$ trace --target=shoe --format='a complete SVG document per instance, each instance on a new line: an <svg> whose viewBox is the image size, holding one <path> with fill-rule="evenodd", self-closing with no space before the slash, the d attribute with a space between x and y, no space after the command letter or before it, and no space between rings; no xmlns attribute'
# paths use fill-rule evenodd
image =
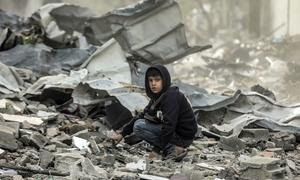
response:
<svg viewBox="0 0 300 180"><path fill-rule="evenodd" d="M173 151L164 157L163 160L172 160L176 162L180 162L187 154L188 153L187 150L181 147L179 147L177 146L174 151Z"/></svg>

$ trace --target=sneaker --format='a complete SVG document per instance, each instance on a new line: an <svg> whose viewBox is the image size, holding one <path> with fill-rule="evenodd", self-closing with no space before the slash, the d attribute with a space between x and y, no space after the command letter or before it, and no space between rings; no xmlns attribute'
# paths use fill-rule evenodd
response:
<svg viewBox="0 0 300 180"><path fill-rule="evenodd" d="M174 150L163 158L163 160L172 160L176 162L180 162L187 154L187 150L181 147L177 146L176 146Z"/></svg>

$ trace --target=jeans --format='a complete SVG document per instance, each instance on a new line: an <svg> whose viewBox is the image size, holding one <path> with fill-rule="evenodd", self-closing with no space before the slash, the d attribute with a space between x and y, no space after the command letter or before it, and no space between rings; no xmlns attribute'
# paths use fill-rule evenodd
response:
<svg viewBox="0 0 300 180"><path fill-rule="evenodd" d="M163 151L163 155L167 155L173 151L174 151L176 145L180 146L185 147L189 146L192 142L192 140L186 140L188 141L181 139L175 132L169 143L162 149L158 148L160 147L160 139L162 124L157 124L144 119L139 119L134 122L133 132L135 133L136 137L142 140L144 140L153 146L154 146L155 149L159 149Z"/></svg>

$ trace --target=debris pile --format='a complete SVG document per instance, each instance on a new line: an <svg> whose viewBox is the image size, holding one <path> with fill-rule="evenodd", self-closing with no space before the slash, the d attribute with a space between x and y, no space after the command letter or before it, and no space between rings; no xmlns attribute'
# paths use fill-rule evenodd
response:
<svg viewBox="0 0 300 180"><path fill-rule="evenodd" d="M159 159L152 159L147 155L151 148L147 142L136 143L133 137L127 137L118 145L108 141L113 131L120 128L145 107L148 101L143 88L144 70L152 63L169 64L189 54L205 50L211 46L200 46L190 47L186 39L178 4L171 0L144 0L135 5L113 11L99 17L95 15L88 9L68 4L49 4L42 7L26 20L0 10L0 170L0 179L118 179L210 179L214 178L225 179L264 179L269 178L276 179L300 177L300 126L299 122L300 106L282 106L274 100L274 95L262 87L254 89L264 90L257 92L246 92L238 91L228 95L209 94L206 90L177 81L173 83L180 88L190 100L199 124L197 138L189 149L188 155L180 162L163 161Z"/></svg>

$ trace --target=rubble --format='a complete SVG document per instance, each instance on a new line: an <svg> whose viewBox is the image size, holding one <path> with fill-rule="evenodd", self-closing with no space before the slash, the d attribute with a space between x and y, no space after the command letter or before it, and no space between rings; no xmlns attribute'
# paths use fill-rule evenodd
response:
<svg viewBox="0 0 300 180"><path fill-rule="evenodd" d="M280 159L275 158L259 157L256 156L240 162L243 166L246 169L242 171L242 176L240 177L247 179L269 179L267 178L276 179L283 179L284 177L285 169L281 166Z"/></svg>
<svg viewBox="0 0 300 180"><path fill-rule="evenodd" d="M127 137L117 145L108 141L112 130L118 130L147 105L148 99L144 91L144 70L151 64L171 64L176 70L181 63L180 58L196 52L202 51L212 46L190 46L185 34L185 28L178 3L172 0L143 0L134 5L112 11L100 16L95 14L90 9L63 3L51 3L42 7L25 21L23 18L0 11L0 160L0 178L21 179L109 179L265 179L280 179L300 176L299 138L300 130L300 105L281 105L278 97L270 90L258 85L252 87L250 91L245 90L225 91L219 86L216 94L185 82L184 71L180 71L182 78L175 78L174 85L178 86L190 101L196 115L198 126L197 138L188 149L188 155L180 162L170 162L159 159L150 160L147 155L151 149L147 143L138 141L134 136ZM236 78L240 78L242 85L249 73L259 64L264 68L269 69L256 54L260 50L252 48L252 52L237 50L225 58L229 62L223 62L217 57L210 51L198 61L206 60L205 66L186 71L192 76L204 82L202 87L211 82L208 78L215 77L215 81L220 81L228 87L234 86ZM285 65L282 61L267 55L264 59L274 66ZM238 54L247 54L241 59L234 63ZM259 75L271 77L267 72ZM236 70L229 70L232 63ZM222 78L222 72L229 75ZM243 49L242 44L236 45Z"/></svg>

